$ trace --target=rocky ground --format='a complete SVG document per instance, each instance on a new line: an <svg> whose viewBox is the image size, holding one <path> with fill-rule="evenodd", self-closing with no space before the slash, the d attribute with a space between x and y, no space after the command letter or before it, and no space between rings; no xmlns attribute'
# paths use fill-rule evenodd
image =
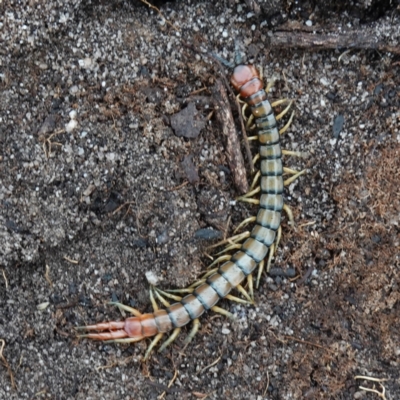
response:
<svg viewBox="0 0 400 400"><path fill-rule="evenodd" d="M314 35L331 33L338 38L350 32L371 32L376 41L399 50L400 32L399 2L360 1L324 6L324 2L258 1L197 1L155 2L161 13L140 1L27 1L0 0L0 300L0 399L357 399L400 398L399 362L400 352L400 233L399 229L400 195L398 173L400 169L400 62L398 53L379 48L299 48L295 39L299 31ZM106 304L115 299L150 312L147 277L152 276L161 288L185 287L197 279L210 263L206 228L228 237L243 218L254 215L258 208L233 202L239 191L233 183L225 141L215 114L212 92L215 82L230 71L220 69L205 53L214 52L232 61L235 38L248 60L262 66L266 78L275 78L271 99L294 98L295 119L283 139L283 148L309 153L307 158L284 157L285 166L308 171L287 188L285 199L294 212L295 228L283 220L283 236L270 275L264 275L253 306L224 301L221 306L237 315L235 322L211 313L201 318L201 330L186 349L183 342L188 329L162 353L155 352L145 364L141 361L149 341L124 346L76 339L75 326L122 317L120 311ZM294 36L290 49L273 45L277 30ZM236 124L240 127L235 105L231 102ZM383 381L359 379L360 375Z"/></svg>

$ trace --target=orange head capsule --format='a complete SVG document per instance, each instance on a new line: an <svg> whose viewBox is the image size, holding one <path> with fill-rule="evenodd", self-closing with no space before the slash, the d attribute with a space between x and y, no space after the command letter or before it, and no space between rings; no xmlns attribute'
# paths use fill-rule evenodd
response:
<svg viewBox="0 0 400 400"><path fill-rule="evenodd" d="M240 92L241 97L245 98L250 96L263 88L263 84L260 78L258 70L252 65L240 65L235 67L231 79L231 83L237 92Z"/></svg>

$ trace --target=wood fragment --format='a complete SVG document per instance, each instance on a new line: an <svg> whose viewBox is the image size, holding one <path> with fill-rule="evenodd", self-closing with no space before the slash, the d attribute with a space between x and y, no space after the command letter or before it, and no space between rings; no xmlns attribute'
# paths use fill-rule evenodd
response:
<svg viewBox="0 0 400 400"><path fill-rule="evenodd" d="M328 348L313 342L302 340L292 336L285 335L285 338L291 340L296 341L296 342L308 345L322 349L332 354L334 354L334 352Z"/></svg>
<svg viewBox="0 0 400 400"><path fill-rule="evenodd" d="M3 352L5 345L5 340L1 339L0 340L1 345L0 348L0 358L10 377L12 387L15 391L17 389L16 382L14 376L14 374L9 364L3 354Z"/></svg>
<svg viewBox="0 0 400 400"><path fill-rule="evenodd" d="M220 79L218 79L212 89L215 107L216 117L220 124L223 135L227 138L226 149L227 157L230 169L232 173L235 186L239 193L246 193L249 189L243 157L240 147L240 143L235 126L226 90Z"/></svg>
<svg viewBox="0 0 400 400"><path fill-rule="evenodd" d="M293 30L283 31L275 31L270 38L270 48L298 48L319 51L317 50L343 49L347 48L361 50L377 50L383 52L390 52L394 54L400 54L400 46L392 46L377 39L375 31L364 29L366 30L355 30L348 32L339 32L317 33L306 31L297 31Z"/></svg>

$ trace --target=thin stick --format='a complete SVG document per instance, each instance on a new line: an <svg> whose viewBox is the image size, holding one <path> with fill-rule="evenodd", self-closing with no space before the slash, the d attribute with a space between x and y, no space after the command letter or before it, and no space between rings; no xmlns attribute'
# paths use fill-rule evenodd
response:
<svg viewBox="0 0 400 400"><path fill-rule="evenodd" d="M178 31L180 30L178 29L180 28L176 27L166 19L158 8L147 1L145 0L140 0L141 2L145 4L150 8L155 10L166 22L166 23L174 29Z"/></svg>
<svg viewBox="0 0 400 400"><path fill-rule="evenodd" d="M202 369L199 374L203 373L206 370L212 367L218 363L222 357L223 356L221 356L217 358L214 362L207 366Z"/></svg>
<svg viewBox="0 0 400 400"><path fill-rule="evenodd" d="M2 269L2 273L5 281L6 289L8 289L8 281L6 276L5 271L6 270Z"/></svg>
<svg viewBox="0 0 400 400"><path fill-rule="evenodd" d="M285 338L296 341L297 342L309 345L315 347L323 349L327 351L332 354L333 354L333 351L323 346L312 342L306 341L296 338L292 336L285 336Z"/></svg>
<svg viewBox="0 0 400 400"><path fill-rule="evenodd" d="M10 377L11 383L13 388L16 390L16 383L15 381L13 372L11 368L3 354L3 350L5 346L5 341L2 339L0 339L1 346L0 351L0 358L3 362L4 366L5 366Z"/></svg>
<svg viewBox="0 0 400 400"><path fill-rule="evenodd" d="M51 286L52 288L53 284L51 280L49 275L50 271L50 268L47 263L45 269L45 275L44 275L46 280L49 284L50 288Z"/></svg>
<svg viewBox="0 0 400 400"><path fill-rule="evenodd" d="M334 33L320 34L316 34L312 32L298 31L291 30L287 31L276 31L270 39L270 44L271 48L301 48L315 51L322 50L344 48L371 50L376 50L384 52L390 52L394 54L400 54L400 46L392 46L388 45L382 41L376 41L377 37L375 31L371 29L355 30L339 33L339 30L334 30Z"/></svg>
<svg viewBox="0 0 400 400"><path fill-rule="evenodd" d="M235 127L228 99L227 93L224 86L219 78L212 89L215 105L215 109L217 118L221 123L223 135L227 138L226 151L228 157L228 161L237 190L241 193L246 193L249 187L245 170L243 157L240 148L240 144Z"/></svg>

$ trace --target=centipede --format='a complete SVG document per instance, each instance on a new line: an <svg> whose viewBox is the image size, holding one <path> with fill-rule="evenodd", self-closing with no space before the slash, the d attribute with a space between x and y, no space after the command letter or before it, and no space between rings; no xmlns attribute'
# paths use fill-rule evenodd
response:
<svg viewBox="0 0 400 400"><path fill-rule="evenodd" d="M255 192L259 192L259 198L254 202L259 205L257 215L251 219L254 224L249 234L229 259L207 273L195 284L187 290L184 296L166 295L177 300L172 304L160 295L161 291L156 291L166 308L160 309L154 299L154 292L150 289L150 296L154 311L150 313L142 313L136 309L119 303L112 303L131 313L133 316L121 321L104 322L76 328L82 333L79 337L116 343L131 343L141 341L147 338L154 338L148 347L143 360L147 359L156 345L167 333L172 332L168 339L160 346L159 351L163 350L175 340L182 327L192 322L193 327L186 340L186 344L194 337L200 326L199 318L206 312L211 310L232 318L232 314L217 305L223 299L232 299L231 291L235 289L243 289L242 285L246 280L250 282L257 267L259 267L259 277L268 253L276 242L279 235L284 204L283 194L284 184L280 136L287 126L279 131L277 119L273 107L274 103L269 103L267 91L260 73L253 64L237 63L233 67L230 83L240 99L250 110L258 141L259 175L259 186Z"/></svg>

